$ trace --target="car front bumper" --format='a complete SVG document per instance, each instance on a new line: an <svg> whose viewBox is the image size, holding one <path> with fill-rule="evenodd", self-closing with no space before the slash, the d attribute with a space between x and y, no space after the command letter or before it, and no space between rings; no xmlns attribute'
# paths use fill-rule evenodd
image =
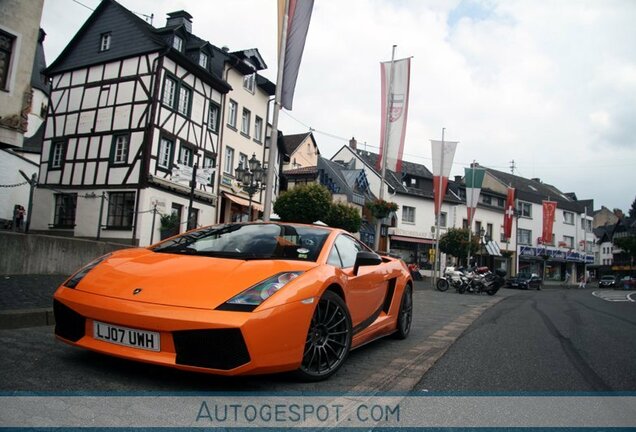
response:
<svg viewBox="0 0 636 432"><path fill-rule="evenodd" d="M258 311L242 312L188 308L138 302L102 296L60 286L55 295L56 335L59 339L72 345L123 358L173 367L179 369L228 375L271 373L297 369L301 363L307 333L315 305L311 303L296 302ZM161 351L152 351L134 347L119 345L96 338L93 333L95 321L128 328L159 333Z"/></svg>

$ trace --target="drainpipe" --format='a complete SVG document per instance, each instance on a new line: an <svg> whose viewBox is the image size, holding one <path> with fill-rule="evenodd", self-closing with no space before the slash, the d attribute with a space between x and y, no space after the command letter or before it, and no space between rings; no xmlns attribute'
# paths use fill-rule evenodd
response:
<svg viewBox="0 0 636 432"><path fill-rule="evenodd" d="M153 128L152 126L156 117L157 107L159 103L158 96L160 86L156 84L159 80L163 59L172 48L166 47L153 61L152 69L154 72L151 76L150 88L154 90L151 100L151 113L146 122L146 131L144 134L144 144L143 142L144 154L141 163L140 175L136 192L136 200L133 224L132 244L135 245L137 234L138 219L140 200L140 195L141 189L148 187L148 171L150 163L150 159L152 148Z"/></svg>

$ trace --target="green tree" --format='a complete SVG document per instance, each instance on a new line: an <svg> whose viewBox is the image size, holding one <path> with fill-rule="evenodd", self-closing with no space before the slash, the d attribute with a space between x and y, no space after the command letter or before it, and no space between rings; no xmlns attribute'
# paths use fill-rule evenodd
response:
<svg viewBox="0 0 636 432"><path fill-rule="evenodd" d="M614 245L625 251L626 254L633 259L636 259L636 237L632 236L626 237L614 237L613 241Z"/></svg>
<svg viewBox="0 0 636 432"><path fill-rule="evenodd" d="M332 227L341 228L352 233L355 233L359 231L362 221L361 217L357 209L346 204L338 202L339 203L332 203L329 208L329 211L323 221L328 225Z"/></svg>
<svg viewBox="0 0 636 432"><path fill-rule="evenodd" d="M320 184L313 183L310 184L298 186L288 191L281 193L274 205L274 211L278 214L282 221L294 222L311 224L316 221L325 219L330 209L331 203L331 195L328 189Z"/></svg>
<svg viewBox="0 0 636 432"><path fill-rule="evenodd" d="M628 212L630 218L636 218L636 198L635 198L631 205L631 206Z"/></svg>
<svg viewBox="0 0 636 432"><path fill-rule="evenodd" d="M466 259L468 255L469 233L468 229L450 228L447 232L440 237L439 243L440 251L458 258L461 260ZM474 235L471 239L471 256L474 256L479 249L479 238Z"/></svg>

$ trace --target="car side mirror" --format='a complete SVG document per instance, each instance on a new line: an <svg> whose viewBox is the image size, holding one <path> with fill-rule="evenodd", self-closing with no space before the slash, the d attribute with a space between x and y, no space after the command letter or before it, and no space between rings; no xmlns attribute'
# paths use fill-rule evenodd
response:
<svg viewBox="0 0 636 432"><path fill-rule="evenodd" d="M375 253L367 251L359 251L356 256L356 260L355 262L353 271L354 275L358 274L359 267L364 266L368 266L379 265L382 261L381 257Z"/></svg>

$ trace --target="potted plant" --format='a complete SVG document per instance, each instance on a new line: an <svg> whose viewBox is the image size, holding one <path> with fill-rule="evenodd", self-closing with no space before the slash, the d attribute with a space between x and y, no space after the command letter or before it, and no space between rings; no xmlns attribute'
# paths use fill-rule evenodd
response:
<svg viewBox="0 0 636 432"><path fill-rule="evenodd" d="M177 213L170 213L161 215L160 220L160 235L162 240L169 237L173 236L179 233L179 228L180 222L179 217Z"/></svg>
<svg viewBox="0 0 636 432"><path fill-rule="evenodd" d="M365 204L365 205L371 212L376 219L382 219L387 217L390 213L398 210L398 206L395 202L386 201L382 199L376 199Z"/></svg>

